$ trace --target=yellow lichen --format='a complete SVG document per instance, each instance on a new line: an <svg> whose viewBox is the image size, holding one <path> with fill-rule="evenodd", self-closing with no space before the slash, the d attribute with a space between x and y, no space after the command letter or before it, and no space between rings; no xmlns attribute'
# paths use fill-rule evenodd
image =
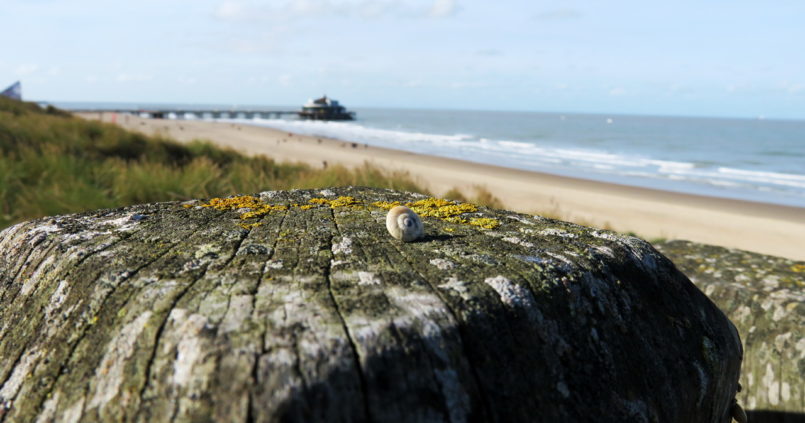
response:
<svg viewBox="0 0 805 423"><path fill-rule="evenodd" d="M400 205L402 204L398 201L391 202L383 201L376 201L378 202L373 202L372 205L376 207L388 210L392 209L392 208Z"/></svg>
<svg viewBox="0 0 805 423"><path fill-rule="evenodd" d="M238 196L226 198L213 198L206 204L200 205L203 207L211 207L220 210L233 210L243 208L255 208L265 204L256 197L248 195Z"/></svg>
<svg viewBox="0 0 805 423"><path fill-rule="evenodd" d="M243 219L258 218L264 216L272 211L284 211L288 209L288 207L284 205L275 205L263 204L259 206L254 208L253 207L251 211L241 214L239 218Z"/></svg>
<svg viewBox="0 0 805 423"><path fill-rule="evenodd" d="M796 265L791 266L791 270L794 272L798 273L805 272L805 264L794 264Z"/></svg>
<svg viewBox="0 0 805 423"><path fill-rule="evenodd" d="M274 205L268 204L256 197L248 195L225 198L211 198L208 203L200 205L202 207L207 207L222 211L231 210L249 209L240 214L239 218L245 220L259 218L264 216L272 211L285 211L289 207L285 205ZM238 224L245 229L250 229L260 225L255 223Z"/></svg>
<svg viewBox="0 0 805 423"><path fill-rule="evenodd" d="M244 229L249 230L250 230L263 224L263 222L257 222L253 223L240 223L237 225Z"/></svg>
<svg viewBox="0 0 805 423"><path fill-rule="evenodd" d="M330 204L331 208L341 207L361 205L360 201L350 196L341 196L336 199L331 201Z"/></svg>
<svg viewBox="0 0 805 423"><path fill-rule="evenodd" d="M405 204L420 216L438 217L443 219L457 216L466 213L478 212L477 206L469 203L457 203L449 200L434 198L433 197Z"/></svg>
<svg viewBox="0 0 805 423"><path fill-rule="evenodd" d="M482 228L489 229L494 229L500 226L500 222L496 219L492 218L472 218L469 223L471 225L478 226Z"/></svg>
<svg viewBox="0 0 805 423"><path fill-rule="evenodd" d="M348 207L346 206L355 207L360 206L361 202L353 197L349 196L341 196L336 199L332 200L321 198L313 198L309 200L309 203L319 205L328 205L332 208L341 207Z"/></svg>

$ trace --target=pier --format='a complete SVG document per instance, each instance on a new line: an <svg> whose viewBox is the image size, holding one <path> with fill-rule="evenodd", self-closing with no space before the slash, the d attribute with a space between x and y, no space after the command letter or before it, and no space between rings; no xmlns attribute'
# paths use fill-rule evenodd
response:
<svg viewBox="0 0 805 423"><path fill-rule="evenodd" d="M212 109L186 109L164 108L149 108L147 109L74 109L69 111L75 113L111 113L135 115L146 118L165 119L228 119L232 118L249 119L262 118L260 119L278 118L288 115L300 116L300 111L274 110L250 109L232 109L228 110Z"/></svg>
<svg viewBox="0 0 805 423"><path fill-rule="evenodd" d="M239 108L223 109L184 107L154 107L142 108L138 107L102 109L98 108L82 109L72 109L71 112L84 114L95 113L110 113L134 115L145 118L164 119L228 119L232 118L247 119L262 118L260 119L280 118L286 115L293 115L306 120L355 120L355 112L349 111L336 100L329 98L326 95L317 99L311 99L302 106L301 110L237 109Z"/></svg>

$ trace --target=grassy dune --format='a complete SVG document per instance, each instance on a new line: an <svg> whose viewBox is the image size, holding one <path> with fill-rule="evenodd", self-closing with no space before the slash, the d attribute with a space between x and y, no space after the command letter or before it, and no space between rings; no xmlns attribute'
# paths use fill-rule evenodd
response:
<svg viewBox="0 0 805 423"><path fill-rule="evenodd" d="M267 157L252 157L202 141L182 144L168 138L147 136L124 130L114 125L80 119L54 108L42 109L35 104L20 102L0 97L0 229L19 221L45 216L150 202L221 196L265 190L354 185L390 188L428 193L406 173L389 173L368 164L353 170L334 165L325 170L315 169L303 164L278 163ZM495 204L496 199L481 189L475 198L482 204Z"/></svg>
<svg viewBox="0 0 805 423"><path fill-rule="evenodd" d="M152 137L126 131L114 125L82 120L54 108L43 110L34 104L24 103L0 97L0 229L21 220L44 216L149 202L217 196L272 189L309 188L324 186L355 185L386 187L404 190L424 191L406 174L390 174L368 165L355 170L334 166L326 170L315 170L305 165L277 163L267 157L250 157L200 141L184 145L166 138Z"/></svg>

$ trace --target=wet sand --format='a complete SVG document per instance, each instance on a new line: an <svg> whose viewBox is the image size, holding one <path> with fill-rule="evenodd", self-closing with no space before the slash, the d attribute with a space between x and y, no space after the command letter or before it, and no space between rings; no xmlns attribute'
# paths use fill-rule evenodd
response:
<svg viewBox="0 0 805 423"><path fill-rule="evenodd" d="M183 120L142 119L134 116L116 115L114 121L123 127L149 134L161 134L183 141L204 139L250 154L262 154L279 161L303 162L318 168L335 164L353 167L369 162L383 169L407 171L419 184L437 195L456 187L471 199L475 186L485 187L503 202L506 208L524 213L543 214L591 226L603 227L624 232L633 232L646 239L682 239L769 254L805 261L805 209L794 207L669 192L519 170L329 139L299 135L261 127L230 123ZM112 121L113 114L85 113L82 117Z"/></svg>

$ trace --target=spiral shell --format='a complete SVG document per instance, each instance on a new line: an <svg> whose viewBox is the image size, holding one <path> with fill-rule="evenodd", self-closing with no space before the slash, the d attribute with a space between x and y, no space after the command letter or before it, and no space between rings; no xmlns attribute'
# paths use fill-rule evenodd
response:
<svg viewBox="0 0 805 423"><path fill-rule="evenodd" d="M392 236L405 242L409 242L414 241L424 236L424 226L419 216L413 211L407 207L403 206L396 206L389 211L386 218L386 225L387 229Z"/></svg>

